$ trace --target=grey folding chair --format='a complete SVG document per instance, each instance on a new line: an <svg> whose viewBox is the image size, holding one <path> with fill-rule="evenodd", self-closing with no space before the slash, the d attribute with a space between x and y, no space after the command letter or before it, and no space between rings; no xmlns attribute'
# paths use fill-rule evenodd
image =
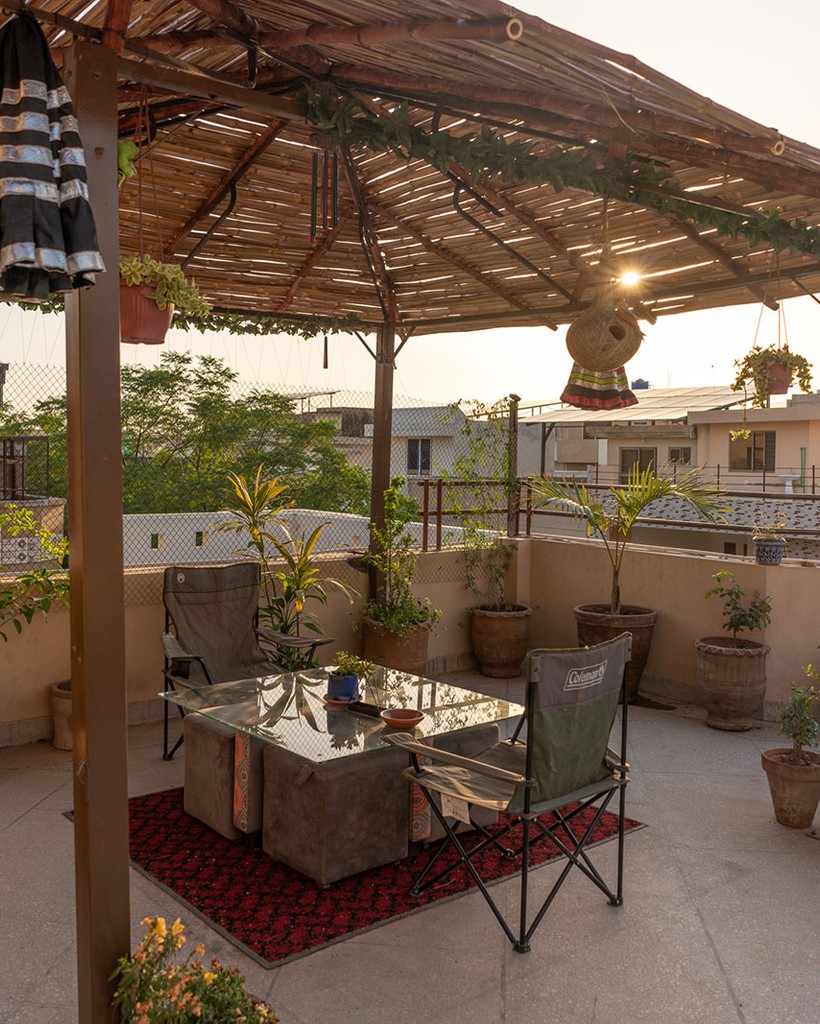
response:
<svg viewBox="0 0 820 1024"><path fill-rule="evenodd" d="M605 894L612 906L623 903L623 872L625 796L629 767L626 760L627 726L626 672L631 653L631 635L625 633L612 641L581 649L534 650L529 653L524 716L527 737L524 749L505 750L504 742L471 759L419 743L408 733L385 734L385 740L408 751L412 765L403 774L422 789L448 838L415 880L411 891L418 893L438 882L454 869L464 864L517 952L527 952L534 933L572 868L576 867ZM476 867L475 859L491 845L499 846L520 823L522 827L518 848L506 852L521 859L518 925L507 922ZM609 887L591 860L586 848L603 814L615 795L619 794L617 874L614 890ZM549 842L568 862L531 920L527 901L531 848L539 842ZM488 807L506 815L501 827L467 849L465 838L451 826L434 794L444 797L451 817L457 808ZM620 697L622 704L619 754L608 746ZM434 874L432 870L451 848L458 857ZM580 815L591 807L591 820L584 826Z"/></svg>
<svg viewBox="0 0 820 1024"><path fill-rule="evenodd" d="M166 692L182 687L192 689L227 681L279 673L283 671L274 654L263 649L259 641L291 647L303 653L308 664L318 644L333 641L330 637L303 638L258 629L258 613L261 573L259 563L242 562L225 566L211 567L174 566L165 568L163 598L166 611L166 627L161 639L165 659L164 674ZM181 736L169 751L169 704L165 702L163 758L170 761L182 742Z"/></svg>

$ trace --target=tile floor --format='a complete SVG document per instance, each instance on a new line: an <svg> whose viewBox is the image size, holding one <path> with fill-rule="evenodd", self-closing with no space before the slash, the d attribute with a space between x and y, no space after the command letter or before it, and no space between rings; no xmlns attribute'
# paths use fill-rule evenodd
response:
<svg viewBox="0 0 820 1024"><path fill-rule="evenodd" d="M636 707L631 710L631 781L627 812L649 826L626 838L626 905L615 910L580 876L567 882L535 937L531 954L514 955L481 898L473 894L382 927L272 970L260 968L196 918L182 914L190 939L245 972L251 990L275 1007L285 1024L403 1024L420 1020L448 1024L506 1024L513 1021L583 1024L816 1024L820 1019L820 843L812 834L779 826L774 819L758 752L779 744L775 726L764 722L744 735L711 731L693 709L673 711ZM63 814L71 800L70 756L42 743L0 751L0 1024L63 1024L76 1020L72 826ZM131 794L165 789L182 783L182 753L173 764L161 761L159 725L132 727L128 738ZM181 913L174 899L134 872L130 873L134 940L141 934L140 918L158 913L172 919ZM547 886L558 868L548 865L533 876L537 890ZM612 843L598 850L603 866L615 863ZM506 901L514 896L515 881L498 888Z"/></svg>

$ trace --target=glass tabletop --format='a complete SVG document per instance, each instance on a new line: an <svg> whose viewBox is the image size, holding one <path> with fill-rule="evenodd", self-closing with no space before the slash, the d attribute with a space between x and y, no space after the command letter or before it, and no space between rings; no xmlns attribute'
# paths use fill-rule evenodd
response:
<svg viewBox="0 0 820 1024"><path fill-rule="evenodd" d="M307 670L222 683L193 690L179 690L160 694L163 698L189 712L197 712L267 743L282 747L308 760L318 763L386 747L383 733L393 731L379 718L368 717L341 706L332 706L325 701L328 672L324 669ZM430 737L519 716L524 712L521 705L441 682L378 666L362 686L361 700L387 708L410 708L422 711L425 717L412 732L417 738Z"/></svg>

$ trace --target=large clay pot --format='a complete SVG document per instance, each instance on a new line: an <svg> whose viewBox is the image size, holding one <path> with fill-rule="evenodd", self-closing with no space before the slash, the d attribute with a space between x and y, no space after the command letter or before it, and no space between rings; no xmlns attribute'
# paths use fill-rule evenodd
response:
<svg viewBox="0 0 820 1024"><path fill-rule="evenodd" d="M375 664L395 669L419 676L424 675L428 659L429 638L431 627L429 622L418 624L412 627L408 633L399 635L388 631L374 620L366 619L364 623L364 657Z"/></svg>
<svg viewBox="0 0 820 1024"><path fill-rule="evenodd" d="M158 344L163 343L173 315L173 304L169 304L164 310L160 310L152 299L147 298L147 293L155 291L154 286L146 285L129 286L120 280L120 342Z"/></svg>
<svg viewBox="0 0 820 1024"><path fill-rule="evenodd" d="M52 713L54 729L52 743L55 748L61 750L73 750L72 698L71 681L67 680L51 684L50 691Z"/></svg>
<svg viewBox="0 0 820 1024"><path fill-rule="evenodd" d="M728 731L747 731L753 727L752 717L761 709L766 689L766 658L770 650L768 645L756 641L726 637L704 637L694 641L696 652L696 683L707 712L706 724L713 728Z"/></svg>
<svg viewBox="0 0 820 1024"><path fill-rule="evenodd" d="M773 363L768 367L767 374L767 389L769 394L786 394L791 384L792 378L792 371L790 367L782 363Z"/></svg>
<svg viewBox="0 0 820 1024"><path fill-rule="evenodd" d="M791 748L774 748L761 752L761 764L767 775L773 805L777 821L787 827L806 829L811 828L820 798L820 755L813 752L805 752L812 762L810 765L794 765L787 760Z"/></svg>
<svg viewBox="0 0 820 1024"><path fill-rule="evenodd" d="M626 631L632 635L632 653L627 675L628 699L632 703L638 696L640 680L647 661L654 625L657 619L657 611L640 606L622 605L620 612L616 614L609 611L609 605L577 605L573 610L575 615L578 641L580 646L587 646L604 642L615 638Z"/></svg>
<svg viewBox="0 0 820 1024"><path fill-rule="evenodd" d="M511 678L521 675L523 661L529 649L531 608L521 605L510 611L500 611L478 607L471 609L471 638L473 650L483 675L495 678Z"/></svg>

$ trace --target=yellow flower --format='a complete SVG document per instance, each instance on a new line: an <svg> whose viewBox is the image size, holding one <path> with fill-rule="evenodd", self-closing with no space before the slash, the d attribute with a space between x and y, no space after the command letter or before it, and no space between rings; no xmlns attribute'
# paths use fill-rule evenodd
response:
<svg viewBox="0 0 820 1024"><path fill-rule="evenodd" d="M199 956L203 956L205 952L205 948L204 944L200 943L195 948L194 952Z"/></svg>
<svg viewBox="0 0 820 1024"><path fill-rule="evenodd" d="M167 933L167 926L164 917L160 917L155 920L153 927L154 934L160 939L164 939Z"/></svg>
<svg viewBox="0 0 820 1024"><path fill-rule="evenodd" d="M178 917L174 922L171 929L174 936L180 936L184 930L184 926Z"/></svg>
<svg viewBox="0 0 820 1024"><path fill-rule="evenodd" d="M203 975L206 984L210 985L214 981L217 976L216 972L210 971L206 971Z"/></svg>

